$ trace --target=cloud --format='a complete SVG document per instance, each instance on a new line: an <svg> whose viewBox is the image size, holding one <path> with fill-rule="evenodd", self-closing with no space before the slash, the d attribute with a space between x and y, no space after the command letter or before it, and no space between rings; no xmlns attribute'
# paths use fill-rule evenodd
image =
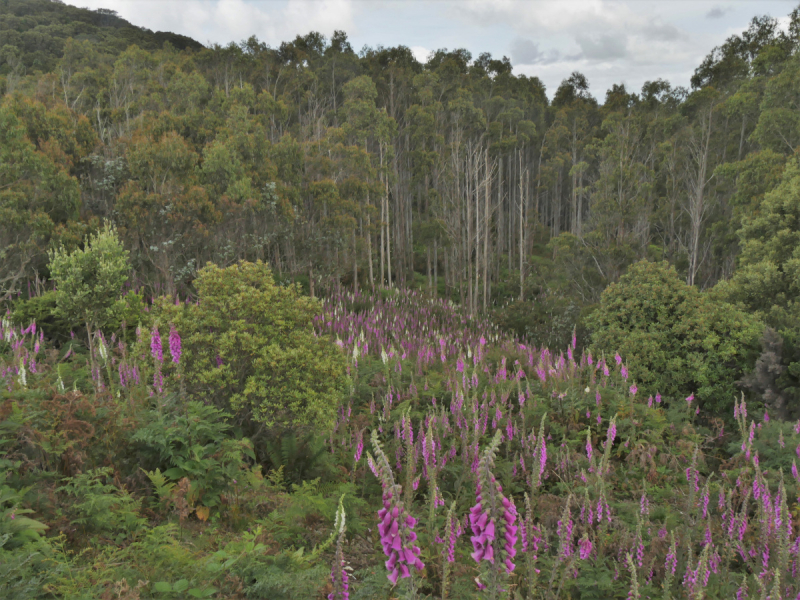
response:
<svg viewBox="0 0 800 600"><path fill-rule="evenodd" d="M686 39L687 35L672 24L664 23L659 19L653 19L643 27L643 32L646 37L652 40L671 42Z"/></svg>
<svg viewBox="0 0 800 600"><path fill-rule="evenodd" d="M576 40L582 51L581 57L593 62L601 62L616 59L626 58L628 51L628 41L624 36L609 34L592 34L590 35L577 35Z"/></svg>
<svg viewBox="0 0 800 600"><path fill-rule="evenodd" d="M560 54L557 50L551 49L546 52L540 51L539 44L528 39L516 38L511 43L510 49L512 61L516 64L524 64L528 65L539 64L550 64L559 60Z"/></svg>
<svg viewBox="0 0 800 600"><path fill-rule="evenodd" d="M719 19L725 16L728 12L732 11L730 7L724 7L715 6L710 10L705 15L707 19Z"/></svg>
<svg viewBox="0 0 800 600"><path fill-rule="evenodd" d="M431 52L430 50L424 47L420 46L411 46L410 49L412 53L416 60L423 64L427 63L428 57Z"/></svg>
<svg viewBox="0 0 800 600"><path fill-rule="evenodd" d="M245 0L185 0L181 1L147 0L128 1L120 0L64 0L69 4L94 9L105 8L117 11L119 16L136 25L153 30L177 32L193 38L202 43L210 42L225 45L232 41L237 42L254 35L264 42L275 45L311 31L318 31L329 37L338 29L355 32L353 0L286 0L282 2L249 2Z"/></svg>

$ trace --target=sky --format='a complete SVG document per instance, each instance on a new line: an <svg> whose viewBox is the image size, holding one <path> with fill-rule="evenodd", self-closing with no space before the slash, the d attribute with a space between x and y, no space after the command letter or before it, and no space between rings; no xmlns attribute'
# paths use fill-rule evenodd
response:
<svg viewBox="0 0 800 600"><path fill-rule="evenodd" d="M514 73L540 77L551 98L561 81L577 70L588 77L591 93L602 102L607 89L614 83L624 83L629 91L638 92L645 81L662 78L675 85L688 86L692 73L706 55L730 36L744 30L756 14L777 17L784 27L798 0L63 0L68 4L95 9L112 9L131 23L156 31L169 31L186 35L204 44L238 42L253 36L274 47L314 30L329 36L336 30L345 30L353 48L407 45L422 62L432 50L466 48L475 57L487 51L497 58L510 57Z"/></svg>

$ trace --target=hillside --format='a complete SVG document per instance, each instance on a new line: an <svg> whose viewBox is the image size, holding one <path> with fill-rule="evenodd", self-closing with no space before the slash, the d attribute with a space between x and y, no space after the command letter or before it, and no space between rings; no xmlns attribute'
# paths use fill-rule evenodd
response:
<svg viewBox="0 0 800 600"><path fill-rule="evenodd" d="M64 4L58 0L3 0L0 4L0 69L0 75L10 73L15 67L15 60L19 60L27 72L48 72L54 69L63 54L65 41L70 38L90 42L98 53L116 56L129 46L135 44L144 49L151 50L161 49L166 42L180 50L187 48L195 50L202 48L202 44L183 35L167 32L154 32L134 25L116 15L113 11L101 9L93 11Z"/></svg>

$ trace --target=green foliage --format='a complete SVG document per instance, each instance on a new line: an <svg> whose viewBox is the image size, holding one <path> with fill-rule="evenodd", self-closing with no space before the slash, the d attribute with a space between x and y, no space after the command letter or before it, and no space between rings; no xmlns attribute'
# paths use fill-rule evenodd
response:
<svg viewBox="0 0 800 600"><path fill-rule="evenodd" d="M153 485L155 493L161 501L164 502L170 498L172 492L175 487L175 483L171 481L161 472L159 468L156 468L155 471L144 471Z"/></svg>
<svg viewBox="0 0 800 600"><path fill-rule="evenodd" d="M154 32L131 24L117 15L115 11L103 9L93 11L46 0L8 0L0 4L0 36L3 40L4 51L19 56L22 66L32 70L45 71L51 70L68 51L70 38L90 43L96 48L96 52L119 52L133 43L149 49L159 48L168 42L177 48L202 48L201 44L185 36L167 32ZM4 65L0 72L8 72L8 66Z"/></svg>
<svg viewBox="0 0 800 600"><path fill-rule="evenodd" d="M88 471L70 478L57 490L69 497L69 512L72 519L71 524L80 525L85 533L117 533L120 539L136 533L144 526L147 520L140 516L141 501L135 498L125 489L108 482L113 476L112 470L106 467Z"/></svg>
<svg viewBox="0 0 800 600"><path fill-rule="evenodd" d="M800 396L800 304L797 300L800 295L800 164L795 157L788 162L777 187L765 194L757 210L742 218L742 226L738 233L742 247L738 268L731 280L717 286L719 295L731 301L739 303L759 316L782 337L781 343L776 347L777 361L772 372L779 395L764 399L777 411L777 416L788 417L799 409L791 407ZM781 397L780 391L784 392L787 397Z"/></svg>
<svg viewBox="0 0 800 600"><path fill-rule="evenodd" d="M35 320L38 327L44 327L49 335L55 339L66 340L70 337L71 324L64 314L60 313L57 309L57 295L55 291L48 291L38 296L34 296L28 299L20 299L13 304L12 320L19 325L26 326Z"/></svg>
<svg viewBox="0 0 800 600"><path fill-rule="evenodd" d="M294 431L288 430L279 435L268 438L264 444L266 457L274 471L281 469L288 482L293 483L317 477L329 467L329 451L324 439L312 430L301 437Z"/></svg>
<svg viewBox="0 0 800 600"><path fill-rule="evenodd" d="M80 189L77 181L58 160L37 148L26 135L24 124L6 101L0 104L0 295L5 296L7 292L14 290L21 279L32 272L32 268L41 269L45 267L43 259L47 245L54 237L56 227L78 216L80 205Z"/></svg>
<svg viewBox="0 0 800 600"><path fill-rule="evenodd" d="M581 345L585 340L585 331L581 306L570 299L544 294L532 301L514 301L496 311L495 322L504 330L513 332L522 340L529 340L536 345L554 348L564 348L570 343L574 331Z"/></svg>
<svg viewBox="0 0 800 600"><path fill-rule="evenodd" d="M361 535L365 533L367 525L361 518L368 505L365 500L356 496L354 486L348 483L338 484L321 484L318 479L290 485L290 493L280 498L276 506L261 523L270 534L282 547L311 548L323 542L329 533L328 524L333 524L340 498L344 495L343 504L347 514L347 530L350 535Z"/></svg>
<svg viewBox="0 0 800 600"><path fill-rule="evenodd" d="M139 445L143 464L148 467L158 467L155 472L147 473L162 501L173 487L167 480L175 482L187 477L191 483L191 500L207 507L217 507L222 496L244 469L245 456L254 459L251 443L246 439L230 439L229 434L231 427L227 422L229 415L215 407L192 401L175 413L160 414L154 411L151 415L152 420L136 431L132 439Z"/></svg>
<svg viewBox="0 0 800 600"><path fill-rule="evenodd" d="M681 281L674 269L665 264L642 261L633 265L618 283L610 285L602 296L600 306L588 319L592 331L592 346L596 353L605 352L607 361L616 350L629 365L631 377L645 394L659 394L681 401L693 393L704 408L720 416L730 416L729 410L738 394L735 384L755 363L758 340L764 327L759 320L729 304L716 300Z"/></svg>
<svg viewBox="0 0 800 600"><path fill-rule="evenodd" d="M47 542L42 540L14 549L9 546L9 534L1 534L0 539L0 596L5 600L32 600L42 598L53 598L50 589L55 580L63 571L63 563L55 559L53 550Z"/></svg>
<svg viewBox="0 0 800 600"><path fill-rule="evenodd" d="M332 423L344 384L344 357L326 338L314 336L311 325L318 308L316 300L301 296L298 286L276 286L268 267L260 262L240 264L223 269L211 264L201 270L195 283L200 303L185 307L163 306L161 319L173 322L182 336L185 360L186 390L192 398L212 400L217 406L235 411L249 420L270 427L326 426Z"/></svg>
<svg viewBox="0 0 800 600"><path fill-rule="evenodd" d="M190 583L188 579L181 579L173 583L162 581L153 583L153 591L157 593L157 597L167 596L168 597L183 597L184 593L192 598L207 598L212 597L216 594L217 589L211 586L205 587L190 587Z"/></svg>
<svg viewBox="0 0 800 600"><path fill-rule="evenodd" d="M17 490L8 485L8 476L11 470L19 468L19 462L13 464L6 459L0 458L0 498L0 548L0 556L2 556L2 549L9 551L38 540L40 536L49 527L43 523L26 516L35 511L23 507L25 495L32 488L25 488Z"/></svg>
<svg viewBox="0 0 800 600"><path fill-rule="evenodd" d="M57 293L53 291L46 291L40 295L25 299L20 299L13 303L12 319L15 324L25 326L34 321L45 331L47 336L63 343L71 339L70 333L75 326L57 306ZM119 332L124 323L126 331L122 334L133 332L138 324L148 322L145 310L145 302L141 294L131 292L125 295L117 305L108 322L104 328L106 332Z"/></svg>
<svg viewBox="0 0 800 600"><path fill-rule="evenodd" d="M128 259L128 251L124 250L113 227L107 222L102 231L87 238L83 249L69 253L63 248L50 253L50 272L56 284L56 301L58 309L72 325L87 324L90 335L92 329L106 326L125 305L119 298L123 284L127 281L129 268Z"/></svg>

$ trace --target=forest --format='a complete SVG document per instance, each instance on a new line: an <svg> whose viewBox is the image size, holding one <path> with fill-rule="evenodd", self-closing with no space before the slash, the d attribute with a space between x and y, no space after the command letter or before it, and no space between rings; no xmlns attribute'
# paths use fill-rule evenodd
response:
<svg viewBox="0 0 800 600"><path fill-rule="evenodd" d="M245 599L605 599L800 598L800 129L800 5L785 20L760 15L705 56L685 89L655 77L638 91L616 84L599 98L581 72L567 73L554 91L535 77L514 74L510 60L453 48L436 50L422 64L406 46L353 49L345 32L308 34L272 47L254 37L222 47L135 26L111 11L75 8L54 0L0 0L0 597L14 599L240 598Z"/></svg>

